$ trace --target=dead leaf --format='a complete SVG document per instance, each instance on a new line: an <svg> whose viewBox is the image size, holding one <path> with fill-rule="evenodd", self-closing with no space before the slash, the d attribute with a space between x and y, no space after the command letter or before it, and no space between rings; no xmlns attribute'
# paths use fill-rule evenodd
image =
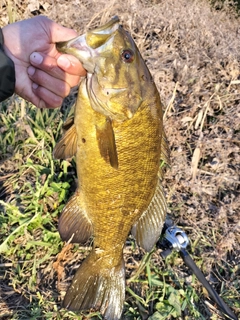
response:
<svg viewBox="0 0 240 320"><path fill-rule="evenodd" d="M194 151L193 153L191 167L192 181L195 181L197 174L197 172L199 161L201 157L201 151L199 147L197 147Z"/></svg>

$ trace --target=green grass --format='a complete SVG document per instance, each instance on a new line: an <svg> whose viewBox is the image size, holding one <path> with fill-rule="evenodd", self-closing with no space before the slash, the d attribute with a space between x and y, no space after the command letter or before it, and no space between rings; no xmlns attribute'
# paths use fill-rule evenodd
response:
<svg viewBox="0 0 240 320"><path fill-rule="evenodd" d="M62 294L61 279L59 288L58 277L65 270L68 285L73 267L86 256L85 249L76 245L69 248L68 256L62 260L63 271L53 266L58 254L65 248L57 230L58 216L74 189L75 173L75 166L74 162L52 160L52 152L56 141L61 136L61 127L65 117L59 110L40 110L18 98L0 104L0 148L2 152L0 156L0 297L0 319L88 319L92 318L101 319L99 313L91 313L87 315L80 315L61 309ZM160 257L160 250L154 250L146 255L136 246L134 240L130 238L127 243L126 263L127 269L127 278L126 299L124 309L124 319L149 319L153 320L176 319L206 319L207 309L203 302L206 298L196 278L188 273L177 253L173 253L164 262ZM233 307L239 308L238 292L239 286L236 275L240 270L232 268L229 276L233 278L233 284L229 287L224 285L221 290L223 298ZM202 266L203 260L199 254L194 257L198 265ZM213 316L208 319L221 319L220 315ZM207 238L203 236L203 240L207 242Z"/></svg>

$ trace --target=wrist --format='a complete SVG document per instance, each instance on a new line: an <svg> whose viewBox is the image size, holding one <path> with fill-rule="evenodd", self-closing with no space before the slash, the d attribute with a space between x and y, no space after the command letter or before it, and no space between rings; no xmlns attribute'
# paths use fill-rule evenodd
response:
<svg viewBox="0 0 240 320"><path fill-rule="evenodd" d="M8 98L14 93L15 87L15 69L13 61L10 58L5 52L4 49L4 37L1 27L0 30L0 101L2 101Z"/></svg>

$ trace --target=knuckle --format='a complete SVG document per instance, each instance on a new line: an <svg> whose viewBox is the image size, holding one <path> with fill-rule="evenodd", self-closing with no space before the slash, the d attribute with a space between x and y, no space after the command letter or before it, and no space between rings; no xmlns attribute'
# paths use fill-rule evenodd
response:
<svg viewBox="0 0 240 320"><path fill-rule="evenodd" d="M56 73L58 68L53 62L49 62L45 64L46 71L50 71L52 73Z"/></svg>

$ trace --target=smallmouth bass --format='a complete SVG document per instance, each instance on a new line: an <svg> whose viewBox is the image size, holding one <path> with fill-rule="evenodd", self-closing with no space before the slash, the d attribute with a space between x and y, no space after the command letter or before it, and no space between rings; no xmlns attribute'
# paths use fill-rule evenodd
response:
<svg viewBox="0 0 240 320"><path fill-rule="evenodd" d="M78 189L66 205L59 219L59 231L63 240L78 243L84 243L93 235L94 242L92 250L77 271L65 296L63 306L71 310L99 310L105 319L114 320L120 319L122 313L125 296L125 273L123 255L123 247L131 230L139 245L149 252L160 236L166 213L166 203L161 185L162 173L160 167L160 159L169 164L169 153L163 128L162 107L159 95L150 73L130 34L120 25L118 17L115 17L106 24L69 41L58 43L58 51L72 54L80 60L87 72L87 76L81 80L74 117L69 118L64 126L65 133L54 149L54 158L65 159L76 155Z"/></svg>

